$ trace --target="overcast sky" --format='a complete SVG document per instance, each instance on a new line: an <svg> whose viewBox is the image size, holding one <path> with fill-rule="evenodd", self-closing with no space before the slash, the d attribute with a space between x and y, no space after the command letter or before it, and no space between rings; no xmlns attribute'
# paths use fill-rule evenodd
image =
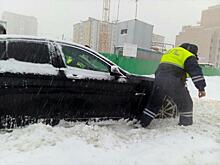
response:
<svg viewBox="0 0 220 165"><path fill-rule="evenodd" d="M102 19L102 10L103 0L0 0L0 15L4 11L8 11L16 13L25 15L34 16L38 19L38 34L41 36L45 36L53 38L61 38L62 34L64 34L66 39L72 39L72 34L73 24L86 20L90 17L98 19ZM206 9L210 6L220 4L220 0L139 0L138 5L138 19L148 23L154 25L154 33L160 34L166 37L166 41L170 43L175 43L175 37L181 30L182 26L187 25L196 25L196 23L200 21L201 15L201 11ZM120 5L119 20L125 20L134 19L135 15L135 0L120 0ZM118 0L111 0L111 21L116 20L117 16L117 12Z"/></svg>

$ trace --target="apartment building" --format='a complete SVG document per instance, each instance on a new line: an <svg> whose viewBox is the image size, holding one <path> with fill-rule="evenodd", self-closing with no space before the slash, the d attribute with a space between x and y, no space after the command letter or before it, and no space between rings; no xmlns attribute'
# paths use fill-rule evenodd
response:
<svg viewBox="0 0 220 165"><path fill-rule="evenodd" d="M175 45L180 45L181 43L188 42L192 43L197 44L199 48L199 53L198 51L200 61L198 62L203 63L210 63L217 67L220 67L220 15L220 5L210 7L206 10L202 11L201 20L199 25L195 26L183 26L182 31L176 36L176 40Z"/></svg>
<svg viewBox="0 0 220 165"><path fill-rule="evenodd" d="M114 51L115 39L115 33L116 25L113 23L103 22L99 20L92 18L87 19L89 20L83 21L74 25L73 26L73 40L74 42L79 43L83 45L87 45L91 47L93 49L100 52L112 52Z"/></svg>

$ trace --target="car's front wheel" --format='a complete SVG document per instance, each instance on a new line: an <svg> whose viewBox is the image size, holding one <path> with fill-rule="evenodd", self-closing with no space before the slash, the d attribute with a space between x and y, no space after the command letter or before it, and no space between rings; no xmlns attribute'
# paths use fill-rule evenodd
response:
<svg viewBox="0 0 220 165"><path fill-rule="evenodd" d="M161 108L156 116L156 118L169 118L173 117L174 118L178 115L178 111L176 103L173 100L173 99L167 96L165 96L165 99L164 97L163 102Z"/></svg>

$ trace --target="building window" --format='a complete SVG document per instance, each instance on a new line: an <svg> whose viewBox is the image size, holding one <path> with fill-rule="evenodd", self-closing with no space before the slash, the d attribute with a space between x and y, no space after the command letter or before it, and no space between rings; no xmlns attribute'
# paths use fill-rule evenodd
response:
<svg viewBox="0 0 220 165"><path fill-rule="evenodd" d="M121 34L127 34L128 29L122 29L121 32Z"/></svg>

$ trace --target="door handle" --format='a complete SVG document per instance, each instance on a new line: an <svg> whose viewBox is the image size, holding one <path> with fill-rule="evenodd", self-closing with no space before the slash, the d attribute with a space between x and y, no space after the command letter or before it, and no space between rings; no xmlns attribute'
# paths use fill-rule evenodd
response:
<svg viewBox="0 0 220 165"><path fill-rule="evenodd" d="M147 94L144 93L135 93L135 96L142 96L140 95L144 96Z"/></svg>
<svg viewBox="0 0 220 165"><path fill-rule="evenodd" d="M79 79L81 78L77 75L74 74L72 75L74 79Z"/></svg>
<svg viewBox="0 0 220 165"><path fill-rule="evenodd" d="M66 74L66 77L70 79L81 79L77 76L79 75L71 74Z"/></svg>

